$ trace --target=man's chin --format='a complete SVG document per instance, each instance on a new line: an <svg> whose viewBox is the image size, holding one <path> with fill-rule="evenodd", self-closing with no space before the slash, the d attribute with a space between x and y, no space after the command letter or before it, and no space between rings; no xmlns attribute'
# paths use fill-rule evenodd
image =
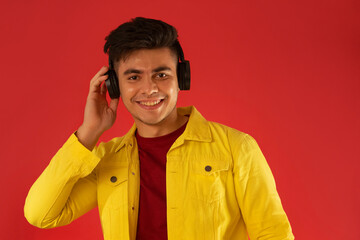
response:
<svg viewBox="0 0 360 240"><path fill-rule="evenodd" d="M133 116L135 122L140 122L142 124L149 126L158 126L162 124L160 123L162 123L164 119L155 118L151 118L135 117Z"/></svg>
<svg viewBox="0 0 360 240"><path fill-rule="evenodd" d="M165 108L162 108L161 111L140 111L135 113L137 114L132 114L134 120L137 125L141 124L141 125L150 127L159 126L166 127L167 124L172 124L172 121L176 121L176 117L177 113L176 108L176 104L173 109L171 111L167 112Z"/></svg>

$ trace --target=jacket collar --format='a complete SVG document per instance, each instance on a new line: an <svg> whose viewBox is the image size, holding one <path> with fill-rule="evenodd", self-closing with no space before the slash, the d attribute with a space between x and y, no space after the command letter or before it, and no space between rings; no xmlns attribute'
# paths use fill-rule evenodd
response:
<svg viewBox="0 0 360 240"><path fill-rule="evenodd" d="M186 129L182 135L183 136L185 140L191 140L205 142L209 142L213 139L212 138L208 121L200 114L194 106L189 106L191 107L186 107L178 108L178 113L181 115L187 115L190 117L189 118Z"/></svg>
<svg viewBox="0 0 360 240"><path fill-rule="evenodd" d="M190 106L186 107L180 107L176 109L180 115L189 116L189 119L185 130L179 138L179 144L183 143L184 140L190 140L204 142L211 142L212 138L209 124L207 120L200 114L194 106ZM133 125L126 135L122 139L115 151L117 152L126 145L134 145L136 140L135 136L136 126L134 123Z"/></svg>
<svg viewBox="0 0 360 240"><path fill-rule="evenodd" d="M135 137L136 127L135 122L133 125L127 133L123 138L119 138L123 140L118 144L120 145L116 148L115 152L117 152L123 147L126 145L134 145L135 141Z"/></svg>

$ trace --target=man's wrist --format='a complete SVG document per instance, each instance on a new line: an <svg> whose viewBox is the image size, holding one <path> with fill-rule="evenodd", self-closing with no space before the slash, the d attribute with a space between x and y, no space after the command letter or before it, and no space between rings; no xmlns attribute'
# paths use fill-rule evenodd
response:
<svg viewBox="0 0 360 240"><path fill-rule="evenodd" d="M79 128L75 133L75 135L78 139L81 144L91 151L92 151L98 141L98 140L102 134L103 133L98 133L95 131L87 128L82 125Z"/></svg>

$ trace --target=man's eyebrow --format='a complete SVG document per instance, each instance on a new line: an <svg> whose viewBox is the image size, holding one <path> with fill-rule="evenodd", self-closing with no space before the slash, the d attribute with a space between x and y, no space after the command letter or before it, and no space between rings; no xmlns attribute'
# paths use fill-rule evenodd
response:
<svg viewBox="0 0 360 240"><path fill-rule="evenodd" d="M135 73L137 74L141 74L143 72L141 70L135 69L127 69L123 74L123 75L127 75Z"/></svg>
<svg viewBox="0 0 360 240"><path fill-rule="evenodd" d="M171 68L166 66L162 66L158 67L152 70L154 71L151 72L156 72L167 71L171 70Z"/></svg>
<svg viewBox="0 0 360 240"><path fill-rule="evenodd" d="M128 69L122 74L124 75L135 74L133 73L138 74L142 74L143 72L143 71L136 69ZM166 66L162 66L158 67L152 70L152 72L157 73L155 72L167 71L171 70L171 68Z"/></svg>

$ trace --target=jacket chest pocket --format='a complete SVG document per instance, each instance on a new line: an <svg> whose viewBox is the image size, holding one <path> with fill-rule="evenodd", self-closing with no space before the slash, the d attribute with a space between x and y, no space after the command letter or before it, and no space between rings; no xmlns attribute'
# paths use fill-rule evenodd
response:
<svg viewBox="0 0 360 240"><path fill-rule="evenodd" d="M99 205L103 206L103 208L108 208L115 209L119 208L122 204L127 204L127 192L128 184L127 186L128 174L128 170L127 166L108 167L104 168L99 172L98 181L98 195Z"/></svg>
<svg viewBox="0 0 360 240"><path fill-rule="evenodd" d="M229 168L229 163L224 161L210 161L194 161L190 162L189 180L189 186L190 194L195 198L209 203L215 201L220 200L224 196L225 192L225 183L227 176Z"/></svg>

